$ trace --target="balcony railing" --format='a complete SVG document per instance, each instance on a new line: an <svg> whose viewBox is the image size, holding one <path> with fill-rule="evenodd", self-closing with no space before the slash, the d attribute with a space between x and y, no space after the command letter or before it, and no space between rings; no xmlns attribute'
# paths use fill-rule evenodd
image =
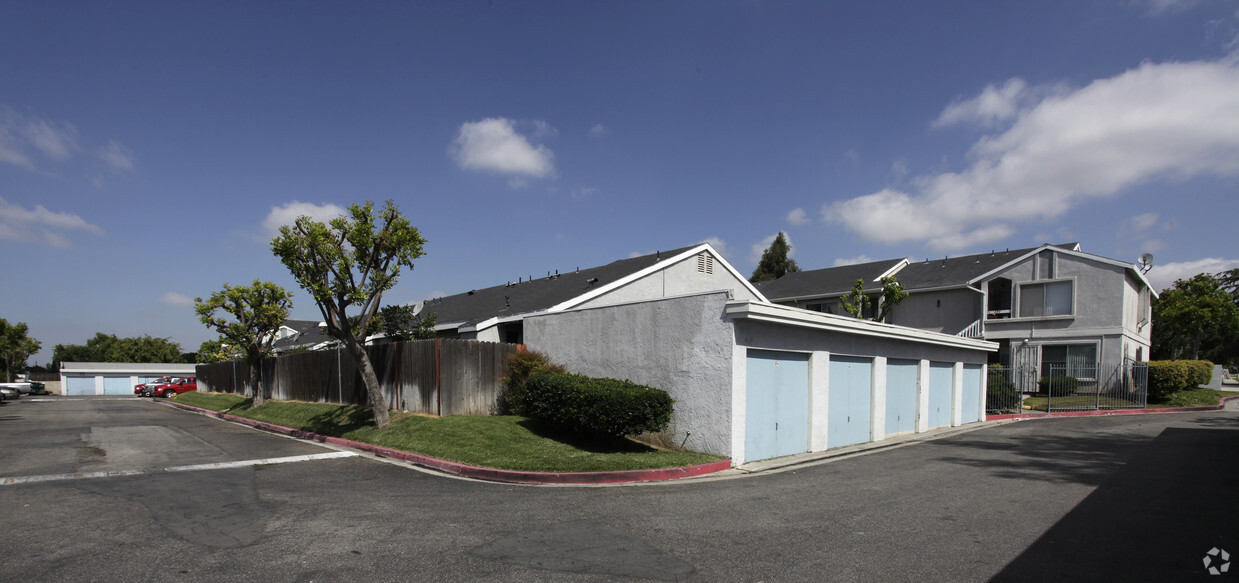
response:
<svg viewBox="0 0 1239 583"><path fill-rule="evenodd" d="M983 324L983 320L977 320L961 331L956 335L958 336L970 338L982 338Z"/></svg>

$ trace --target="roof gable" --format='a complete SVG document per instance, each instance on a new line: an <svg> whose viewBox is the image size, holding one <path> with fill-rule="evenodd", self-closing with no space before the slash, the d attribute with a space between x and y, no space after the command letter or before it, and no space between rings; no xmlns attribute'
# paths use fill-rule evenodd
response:
<svg viewBox="0 0 1239 583"><path fill-rule="evenodd" d="M615 261L605 265L566 273L554 273L544 277L518 281L429 300L422 304L419 313L435 313L439 329L482 327L510 318L516 319L530 313L568 309L702 252L708 252L723 266L747 286L757 297L762 297L760 292L745 280L707 243Z"/></svg>
<svg viewBox="0 0 1239 583"><path fill-rule="evenodd" d="M890 259L880 261L789 273L775 280L758 283L756 287L765 296L774 300L782 300L847 293L851 290L856 280L860 279L868 283L876 282L883 276L899 271L900 267L906 263L907 259Z"/></svg>

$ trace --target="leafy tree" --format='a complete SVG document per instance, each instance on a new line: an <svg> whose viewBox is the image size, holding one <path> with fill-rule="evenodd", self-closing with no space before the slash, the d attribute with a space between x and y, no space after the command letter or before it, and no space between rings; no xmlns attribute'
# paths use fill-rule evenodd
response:
<svg viewBox="0 0 1239 583"><path fill-rule="evenodd" d="M857 318L862 318L865 310L869 309L871 305L871 301L864 291L864 279L857 279L854 283L852 291L841 297L841 305L845 311Z"/></svg>
<svg viewBox="0 0 1239 583"><path fill-rule="evenodd" d="M29 336L28 324L24 323L9 324L7 320L0 318L0 363L4 367L6 382L13 382L15 375L24 369L27 359L41 348L41 342Z"/></svg>
<svg viewBox="0 0 1239 583"><path fill-rule="evenodd" d="M99 332L84 345L55 345L53 353L53 368L58 368L61 362L115 362L138 363L166 363L181 362L183 353L179 344L167 338L156 338L149 336L119 338L114 335Z"/></svg>
<svg viewBox="0 0 1239 583"><path fill-rule="evenodd" d="M1177 280L1172 288L1165 290L1153 304L1152 317L1153 348L1156 358L1176 359L1185 356L1193 360L1198 360L1202 352L1220 352L1239 335L1239 308L1216 277L1206 274L1199 274L1187 280Z"/></svg>
<svg viewBox="0 0 1239 583"><path fill-rule="evenodd" d="M386 336L395 340L402 341L438 338L435 329L437 315L432 312L420 317L415 314L412 306L405 305L385 306L380 313L381 329Z"/></svg>
<svg viewBox="0 0 1239 583"><path fill-rule="evenodd" d="M758 265L748 281L755 283L777 279L788 273L801 271L794 259L789 257L792 247L786 238L784 233L780 231L769 247L764 250Z"/></svg>
<svg viewBox="0 0 1239 583"><path fill-rule="evenodd" d="M894 276L881 277L881 281L883 289L880 306L880 314L874 319L877 321L885 322L895 306L896 306L909 296L908 294Z"/></svg>
<svg viewBox="0 0 1239 583"><path fill-rule="evenodd" d="M195 298L195 311L203 324L219 333L222 339L243 351L249 367L250 385L254 390L252 406L260 406L263 402L263 391L260 380L262 359L270 354L275 340L275 333L287 317L291 306L292 295L282 287L273 283L255 279L250 286L232 286L224 284L223 290L215 292L206 300Z"/></svg>
<svg viewBox="0 0 1239 583"><path fill-rule="evenodd" d="M381 321L378 317L383 293L395 285L402 267L412 268L414 259L423 255L424 238L399 211L395 203L389 200L377 213L372 202L350 205L348 216L338 217L325 224L304 216L298 217L294 225L281 227L279 236L272 241L272 251L315 300L323 317L328 334L338 339L358 364L374 414L376 428L389 425L390 419L374 368L364 348L364 339L376 331Z"/></svg>
<svg viewBox="0 0 1239 583"><path fill-rule="evenodd" d="M200 346L196 354L196 363L205 364L232 361L234 358L234 352L230 349L231 345L227 345L222 339L205 340Z"/></svg>

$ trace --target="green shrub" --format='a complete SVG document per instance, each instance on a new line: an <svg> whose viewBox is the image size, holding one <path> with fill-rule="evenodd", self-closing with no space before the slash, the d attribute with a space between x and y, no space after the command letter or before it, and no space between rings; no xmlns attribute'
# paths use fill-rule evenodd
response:
<svg viewBox="0 0 1239 583"><path fill-rule="evenodd" d="M1177 392L1191 388L1190 381L1191 375L1186 361L1149 361L1148 366L1148 400L1156 402L1164 401Z"/></svg>
<svg viewBox="0 0 1239 583"><path fill-rule="evenodd" d="M547 355L537 351L524 350L509 354L505 361L507 375L502 379L503 387L498 397L497 406L498 414L511 414L529 416L525 411L524 400L524 388L528 379L535 374L542 373L552 373L561 374L567 371L563 366L553 363Z"/></svg>
<svg viewBox="0 0 1239 583"><path fill-rule="evenodd" d="M1064 396L1076 394L1079 384L1078 380L1074 377L1066 376L1055 376L1053 377L1041 377L1038 381L1039 392L1048 394L1052 380L1053 386L1054 396Z"/></svg>
<svg viewBox="0 0 1239 583"><path fill-rule="evenodd" d="M623 380L590 377L570 374L543 372L530 376L524 386L524 408L526 416L558 426L576 433L620 436L665 430L670 421L673 399L664 391Z"/></svg>
<svg viewBox="0 0 1239 583"><path fill-rule="evenodd" d="M1191 389L1197 388L1201 385L1206 385L1211 381L1214 364L1206 360L1186 360L1181 362L1185 363L1189 372L1188 384Z"/></svg>
<svg viewBox="0 0 1239 583"><path fill-rule="evenodd" d="M987 408L993 410L1018 406L1021 400L1021 396L1016 386L1008 377L1008 371L1000 365L992 365L988 367L987 386Z"/></svg>

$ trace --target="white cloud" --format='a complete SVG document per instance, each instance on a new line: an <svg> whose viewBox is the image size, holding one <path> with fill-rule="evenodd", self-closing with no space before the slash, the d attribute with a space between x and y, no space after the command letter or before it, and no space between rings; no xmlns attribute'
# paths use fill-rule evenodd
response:
<svg viewBox="0 0 1239 583"><path fill-rule="evenodd" d="M24 114L5 106L0 106L0 161L30 168L34 165L29 155L35 150L45 157L55 160L64 160L70 157L78 146L78 132L70 123L47 120L37 116Z"/></svg>
<svg viewBox="0 0 1239 583"><path fill-rule="evenodd" d="M72 247L72 242L61 232L81 230L100 235L104 233L103 229L84 220L80 216L70 213L49 211L42 205L37 205L32 209L27 209L21 205L11 203L0 197L0 239L7 240L38 242L54 247L63 248Z"/></svg>
<svg viewBox="0 0 1239 583"><path fill-rule="evenodd" d="M822 206L824 219L844 225L865 240L890 243L921 239L932 249L945 252L996 241L1016 232L1012 224L1037 220L1053 220L1087 199L1113 196L1130 187L1158 179L1186 179L1198 176L1234 176L1239 172L1239 74L1235 62L1192 62L1188 63L1145 64L1111 78L1098 80L1078 90L1050 95L1032 107L1020 111L1007 131L982 137L972 148L973 165L966 170L916 178L911 192L888 189Z"/></svg>
<svg viewBox="0 0 1239 583"><path fill-rule="evenodd" d="M1150 13L1156 15L1168 12L1178 12L1198 3L1198 0L1145 0Z"/></svg>
<svg viewBox="0 0 1239 583"><path fill-rule="evenodd" d="M173 291L170 291L160 296L159 301L170 306L181 307L194 306L194 299L184 295Z"/></svg>
<svg viewBox="0 0 1239 583"><path fill-rule="evenodd" d="M577 199L583 199L592 197L598 194L601 191L595 187L573 187L571 194L572 198Z"/></svg>
<svg viewBox="0 0 1239 583"><path fill-rule="evenodd" d="M1163 265L1155 265L1146 275L1152 287L1160 292L1172 286L1177 279L1188 279L1198 274L1205 273L1213 274L1232 269L1239 268L1239 259L1208 258L1194 261L1171 263Z"/></svg>
<svg viewBox="0 0 1239 583"><path fill-rule="evenodd" d="M270 212L262 224L265 233L270 236L278 234L280 227L293 225L298 217L307 216L316 221L325 223L336 217L348 214L345 208L330 203L316 204L293 201L281 206L272 207Z"/></svg>
<svg viewBox="0 0 1239 583"><path fill-rule="evenodd" d="M609 132L609 128L602 124L598 123L591 127L588 131L588 137L595 139L599 139L606 136Z"/></svg>
<svg viewBox="0 0 1239 583"><path fill-rule="evenodd" d="M812 222L803 208L796 208L788 213L786 220L794 226L803 226Z"/></svg>
<svg viewBox="0 0 1239 583"><path fill-rule="evenodd" d="M724 240L718 237L710 237L700 241L697 243L706 243L710 244L712 248L730 262L731 260L731 251Z"/></svg>
<svg viewBox="0 0 1239 583"><path fill-rule="evenodd" d="M902 158L896 160L892 163L889 175L893 182L898 183L903 181L910 171L906 159Z"/></svg>
<svg viewBox="0 0 1239 583"><path fill-rule="evenodd" d="M1142 243L1140 249L1142 252L1155 253L1164 249L1168 246L1165 241L1158 239L1151 239Z"/></svg>
<svg viewBox="0 0 1239 583"><path fill-rule="evenodd" d="M554 175L554 156L551 150L542 145L534 145L527 138L516 131L515 121L504 118L489 118L476 122L463 123L449 150L449 154L462 169L506 174L521 178L544 178ZM553 131L545 122L534 121L534 134L541 136Z"/></svg>
<svg viewBox="0 0 1239 583"><path fill-rule="evenodd" d="M1026 84L1022 79L1012 78L1001 86L989 85L977 96L966 100L958 100L949 105L931 125L936 128L962 123L972 123L987 127L994 126L1001 122L1014 118L1020 109L1020 100L1025 92Z"/></svg>
<svg viewBox="0 0 1239 583"><path fill-rule="evenodd" d="M754 264L759 263L765 250L771 246L778 234L778 233L764 238L756 243L754 243L750 249L750 261ZM795 248L789 235L785 232L782 233L789 246L788 258L794 258L795 254Z"/></svg>
<svg viewBox="0 0 1239 583"><path fill-rule="evenodd" d="M132 152L122 144L112 139L106 146L99 149L98 156L114 170L123 171L133 170L134 165L134 156Z"/></svg>
<svg viewBox="0 0 1239 583"><path fill-rule="evenodd" d="M860 264L873 262L875 260L863 254L852 258L838 258L834 260L833 265L835 267Z"/></svg>
<svg viewBox="0 0 1239 583"><path fill-rule="evenodd" d="M1124 223L1124 228L1131 231L1140 232L1145 231L1156 225L1159 215L1156 213L1144 213L1130 218Z"/></svg>

